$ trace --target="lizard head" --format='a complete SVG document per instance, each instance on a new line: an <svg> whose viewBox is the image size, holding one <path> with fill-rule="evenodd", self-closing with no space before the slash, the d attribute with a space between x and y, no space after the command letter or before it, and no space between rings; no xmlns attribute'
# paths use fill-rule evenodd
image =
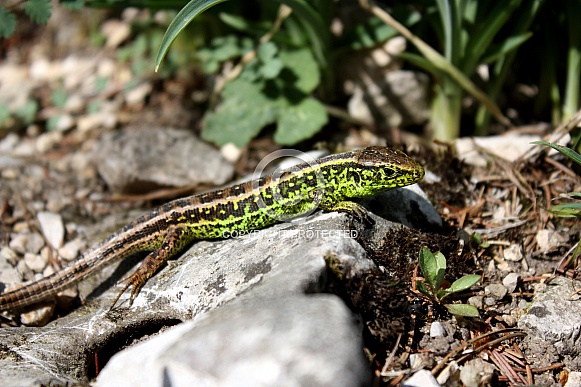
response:
<svg viewBox="0 0 581 387"><path fill-rule="evenodd" d="M422 179L424 175L424 169L421 165L401 151L385 147L375 146L362 149L354 152L353 157L354 161L350 167L353 170L347 175L349 182L345 191L346 197L366 197L375 195L380 192L394 188L406 186L416 183Z"/></svg>

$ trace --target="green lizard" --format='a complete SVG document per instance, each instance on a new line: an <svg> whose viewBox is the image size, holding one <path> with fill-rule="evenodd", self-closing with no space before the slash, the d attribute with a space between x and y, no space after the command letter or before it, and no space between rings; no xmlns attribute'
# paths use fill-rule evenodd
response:
<svg viewBox="0 0 581 387"><path fill-rule="evenodd" d="M349 199L373 196L382 191L415 183L423 178L424 168L402 152L384 147L369 147L364 149L329 156L319 159L314 163L306 163L287 169L276 179L271 176L210 192L175 200L166 204L120 229L69 266L49 276L0 295L0 310L16 310L49 298L66 288L80 281L105 266L138 252L150 251L138 269L126 278L127 282L113 303L112 308L125 291L131 286L130 304L148 279L171 257L176 255L195 240L223 238L226 233L260 229L287 218L307 214L318 208L328 211L348 212L361 219L366 219L366 210Z"/></svg>

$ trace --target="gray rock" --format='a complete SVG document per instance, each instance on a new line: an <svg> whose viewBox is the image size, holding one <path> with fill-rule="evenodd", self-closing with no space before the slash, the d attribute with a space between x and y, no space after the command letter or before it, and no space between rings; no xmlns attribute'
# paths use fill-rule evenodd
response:
<svg viewBox="0 0 581 387"><path fill-rule="evenodd" d="M417 183L400 189L387 191L372 198L360 200L360 202L377 215L394 222L403 224L412 228L428 229L437 230L441 228L443 223L439 214Z"/></svg>
<svg viewBox="0 0 581 387"><path fill-rule="evenodd" d="M245 379L253 382L271 385L304 385L310 379L314 385L361 385L368 381L369 375L361 346L361 329L339 299L331 295L313 295L325 289L327 272L324 257L330 254L338 259L347 272L355 272L369 268L373 265L360 245L346 232L349 219L346 215L334 213L322 214L318 213L299 223L284 223L242 237L215 241L201 241L195 244L178 259L174 260L148 281L131 307L126 306L126 294L114 310L108 310L120 287L111 285L127 272L112 266L79 286L82 297L89 301L86 305L42 328L18 328L0 329L0 346L13 355L0 357L0 379L7 385L35 385L52 382L87 383L87 370L98 356L91 353L96 349L110 347L179 321L193 320L187 324L163 334L147 351L149 358L142 363L126 360L134 356L120 355L107 364L98 380L99 385L111 385L110 379L128 380L138 374L153 385L161 385L170 380L177 385L193 375L199 383L227 384ZM375 231L394 226L377 217Z"/></svg>
<svg viewBox="0 0 581 387"><path fill-rule="evenodd" d="M48 242L53 248L58 249L63 245L65 230L62 218L59 214L44 211L37 214L37 218L40 224L41 229Z"/></svg>
<svg viewBox="0 0 581 387"><path fill-rule="evenodd" d="M274 300L268 297L229 304L211 313L198 323L194 322L183 324L155 338L116 355L100 373L96 385L100 387L127 385L152 386L170 385L175 386L213 385L228 386L337 386L361 386L367 382L369 370L360 350L362 345L360 333L349 310L338 298L328 295L314 295L310 297L278 297Z"/></svg>
<svg viewBox="0 0 581 387"><path fill-rule="evenodd" d="M348 103L348 110L351 116L367 122L372 122L380 120L391 127L407 126L417 124L421 124L428 120L430 115L429 96L429 78L423 73L401 70L385 73L380 69L363 69L359 70L364 74L358 76L358 82L353 91L353 95Z"/></svg>
<svg viewBox="0 0 581 387"><path fill-rule="evenodd" d="M167 128L147 128L149 129L129 130L106 133L93 149L94 161L101 175L110 187L117 191L126 192L169 186L176 187L202 185L218 186L224 184L232 177L234 170L233 166L222 157L219 151L201 141L190 131Z"/></svg>
<svg viewBox="0 0 581 387"><path fill-rule="evenodd" d="M572 296L581 286L580 282L557 276L547 287L544 291L537 289L536 295L531 306L518 322L519 328L524 329L532 338L544 341L547 346L553 346L562 355L578 356L581 352L581 307L581 298L579 294Z"/></svg>
<svg viewBox="0 0 581 387"><path fill-rule="evenodd" d="M493 283L485 287L485 294L490 296L496 300L500 300L504 298L505 297L507 293L507 289L501 284L497 284Z"/></svg>
<svg viewBox="0 0 581 387"><path fill-rule="evenodd" d="M445 330L441 323L436 321L432 323L430 327L430 337L440 337L445 335Z"/></svg>
<svg viewBox="0 0 581 387"><path fill-rule="evenodd" d="M581 386L581 372L569 372L567 381L564 386L565 387L576 387Z"/></svg>
<svg viewBox="0 0 581 387"><path fill-rule="evenodd" d="M440 385L431 373L430 371L426 370L420 370L415 373L407 379L402 383L402 387L440 387Z"/></svg>
<svg viewBox="0 0 581 387"><path fill-rule="evenodd" d="M486 380L494 373L495 367L491 364L481 359L477 358L467 362L464 366L461 367L460 374L460 378L463 384L467 387L478 387L482 385L480 381Z"/></svg>
<svg viewBox="0 0 581 387"><path fill-rule="evenodd" d="M468 303L468 304L473 306L479 309L482 309L484 306L484 297L482 296L473 296L467 299Z"/></svg>
<svg viewBox="0 0 581 387"><path fill-rule="evenodd" d="M517 286L520 279L520 275L516 273L509 273L503 280L502 282L506 289L507 289L508 293L513 293L516 289Z"/></svg>

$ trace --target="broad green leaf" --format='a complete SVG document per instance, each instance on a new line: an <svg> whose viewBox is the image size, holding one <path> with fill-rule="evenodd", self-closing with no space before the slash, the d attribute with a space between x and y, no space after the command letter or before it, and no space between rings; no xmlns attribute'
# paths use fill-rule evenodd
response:
<svg viewBox="0 0 581 387"><path fill-rule="evenodd" d="M281 61L277 57L269 60L261 66L260 71L261 75L266 79L274 79L278 77L283 66Z"/></svg>
<svg viewBox="0 0 581 387"><path fill-rule="evenodd" d="M309 94L320 84L320 71L316 61L310 49L306 48L300 48L302 49L280 51L279 57L284 67L291 71L294 79L284 79L288 82L293 82L292 87L297 89L305 94Z"/></svg>
<svg viewBox="0 0 581 387"><path fill-rule="evenodd" d="M447 304L443 306L445 306L451 314L467 317L479 317L479 313L477 309L474 306L465 304Z"/></svg>
<svg viewBox="0 0 581 387"><path fill-rule="evenodd" d="M449 289L446 289L454 293L459 292L466 290L470 288L479 281L481 280L481 276L480 275L472 274L474 275L470 275L464 276L457 280L453 282Z"/></svg>
<svg viewBox="0 0 581 387"><path fill-rule="evenodd" d="M260 45L257 50L257 55L260 60L264 62L266 62L274 58L276 55L278 51L278 47L272 42L267 42L265 43Z"/></svg>
<svg viewBox="0 0 581 387"><path fill-rule="evenodd" d="M301 141L309 138L321 130L321 129L328 121L328 116L324 107L318 100L311 98L307 98L298 104L285 109L278 121L277 129L274 135L274 139L278 144L285 145L293 145Z"/></svg>
<svg viewBox="0 0 581 387"><path fill-rule="evenodd" d="M439 252L432 254L427 248L423 247L420 252L419 264L426 281L434 293L438 291L439 289L445 273L446 265L445 257Z"/></svg>
<svg viewBox="0 0 581 387"><path fill-rule="evenodd" d="M581 165L581 155L573 150L567 147L557 144L550 143L545 141L535 141L530 144L535 144L548 146L558 151L569 158L574 161L578 164Z"/></svg>
<svg viewBox="0 0 581 387"><path fill-rule="evenodd" d="M195 17L209 8L227 0L192 0L184 6L172 21L168 27L164 35L156 57L155 66L155 71L157 72L161 63L163 60L170 46L177 36Z"/></svg>
<svg viewBox="0 0 581 387"><path fill-rule="evenodd" d="M46 24L51 16L51 5L50 0L29 0L22 6L25 12L31 19L33 21L38 24Z"/></svg>
<svg viewBox="0 0 581 387"><path fill-rule="evenodd" d="M221 146L227 143L233 143L239 147L244 146L261 131L263 127L276 122L281 108L285 105L285 101L278 99L270 99L261 91L264 86L263 82L251 82L245 79L240 78L230 82L225 86L222 97L223 101L215 112L208 113L204 119L204 127L202 131L202 138Z"/></svg>
<svg viewBox="0 0 581 387"><path fill-rule="evenodd" d="M581 198L581 192L569 192L569 195L572 197L577 197Z"/></svg>
<svg viewBox="0 0 581 387"><path fill-rule="evenodd" d="M0 37L7 38L11 36L15 29L16 25L16 19L14 15L10 12L4 8L0 7Z"/></svg>
<svg viewBox="0 0 581 387"><path fill-rule="evenodd" d="M575 203L567 203L563 204L555 205L551 207L550 212L557 216L562 217L581 217L581 203Z"/></svg>

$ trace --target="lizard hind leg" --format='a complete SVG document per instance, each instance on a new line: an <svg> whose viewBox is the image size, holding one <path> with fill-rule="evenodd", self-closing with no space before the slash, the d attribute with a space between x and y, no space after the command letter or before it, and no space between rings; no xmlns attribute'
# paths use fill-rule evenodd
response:
<svg viewBox="0 0 581 387"><path fill-rule="evenodd" d="M134 299L145 284L169 258L173 257L183 249L188 242L184 228L178 227L170 227L160 247L156 250L148 254L136 271L118 282L127 282L121 290L113 302L109 310L112 310L115 305L125 291L130 287L133 287L129 299L129 305L131 306Z"/></svg>

